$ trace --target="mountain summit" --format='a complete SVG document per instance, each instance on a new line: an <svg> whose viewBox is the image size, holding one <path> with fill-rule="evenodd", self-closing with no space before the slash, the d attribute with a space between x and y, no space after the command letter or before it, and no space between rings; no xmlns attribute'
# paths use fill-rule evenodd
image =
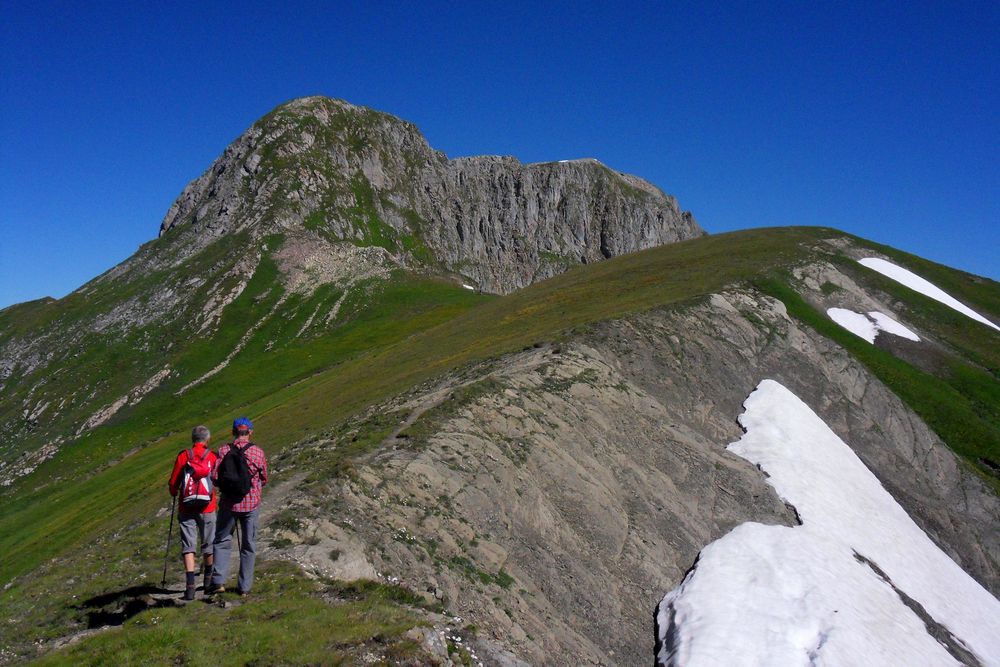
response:
<svg viewBox="0 0 1000 667"><path fill-rule="evenodd" d="M485 293L504 294L574 266L705 234L689 213L680 210L675 199L642 179L612 170L593 160L524 165L512 157L470 157L451 160L431 148L416 126L385 113L323 97L305 97L278 106L230 144L202 176L191 182L167 211L157 239L142 246L134 256L59 301L46 300L6 308L3 314L14 325L0 329L0 387L6 394L0 410L0 456L17 449L22 457L0 461L0 484L30 471L67 441L101 425L160 386L180 395L217 374L252 342L253 334L274 321L299 321L287 341L319 334L364 310L363 302L393 275L435 277ZM229 306L250 299L251 324L222 321ZM27 336L19 324L33 322ZM265 350L281 349L275 338Z"/></svg>
<svg viewBox="0 0 1000 667"><path fill-rule="evenodd" d="M452 271L485 292L505 293L556 274L577 263L586 263L705 234L688 212L681 212L676 200L644 180L612 170L593 159L525 164L511 157L486 156L451 159L431 148L416 126L385 113L323 97L305 97L280 105L234 141L201 177L189 184L162 220L160 238L183 235L185 244L197 249L219 235L250 229L256 234L309 230L333 242L343 241L384 248L402 265L429 264Z"/></svg>

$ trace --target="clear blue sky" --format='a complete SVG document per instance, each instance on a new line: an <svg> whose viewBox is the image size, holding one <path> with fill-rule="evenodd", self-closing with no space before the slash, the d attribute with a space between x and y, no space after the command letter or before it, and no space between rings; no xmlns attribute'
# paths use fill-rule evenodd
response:
<svg viewBox="0 0 1000 667"><path fill-rule="evenodd" d="M0 26L0 306L48 295L60 297L125 258L152 237L171 202L245 128L276 105L295 97L321 93L390 112L417 123L433 146L451 155L512 154L526 162L591 156L617 169L644 176L675 196L711 232L770 225L830 225L969 271L1000 278L1000 2L809 3L651 3L503 3L253 2L85 3L9 0Z"/></svg>

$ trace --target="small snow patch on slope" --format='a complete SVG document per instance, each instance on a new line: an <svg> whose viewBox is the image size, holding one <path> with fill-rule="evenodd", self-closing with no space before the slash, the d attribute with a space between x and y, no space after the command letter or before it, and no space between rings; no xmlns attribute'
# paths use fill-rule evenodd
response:
<svg viewBox="0 0 1000 667"><path fill-rule="evenodd" d="M831 308L827 310L827 315L839 325L870 343L874 343L878 330L874 323L865 315L847 309L839 308Z"/></svg>
<svg viewBox="0 0 1000 667"><path fill-rule="evenodd" d="M884 275L930 298L938 301L962 313L971 318L1000 331L1000 327L973 310L928 281L906 269L880 258L866 258L858 261L863 265Z"/></svg>
<svg viewBox="0 0 1000 667"><path fill-rule="evenodd" d="M914 341L919 342L920 340L919 336L907 327L885 314L877 311L869 311L868 316L873 319L877 328L888 333Z"/></svg>
<svg viewBox="0 0 1000 667"><path fill-rule="evenodd" d="M916 333L887 315L877 311L871 311L867 315L842 308L831 308L827 310L828 316L841 326L870 343L874 343L876 337L879 331L884 331L914 341L920 340Z"/></svg>
<svg viewBox="0 0 1000 667"><path fill-rule="evenodd" d="M1000 603L959 567L926 536L845 443L802 401L777 382L765 379L749 397L739 421L747 433L728 449L762 468L781 498L795 506L803 525L791 527L745 523L703 549L696 564L678 588L665 595L657 611L658 660L661 665L862 665L958 664L966 650L984 665L1000 665ZM924 620L912 610L917 604L939 633L941 628L950 635L946 643L932 637Z"/></svg>

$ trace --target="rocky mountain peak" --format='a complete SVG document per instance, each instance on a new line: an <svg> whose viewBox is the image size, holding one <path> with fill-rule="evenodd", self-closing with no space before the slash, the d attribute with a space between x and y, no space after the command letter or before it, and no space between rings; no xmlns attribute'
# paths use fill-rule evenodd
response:
<svg viewBox="0 0 1000 667"><path fill-rule="evenodd" d="M0 333L0 386L18 406L0 414L0 445L31 438L43 456L52 455L61 443L101 426L165 383L181 395L212 379L236 358L266 322L294 317L303 301L313 304L291 335L294 340L316 335L350 316L353 298L364 304L381 285L443 276L484 292L507 293L575 266L703 234L694 219L658 188L589 159L524 165L514 157L486 156L452 159L430 147L416 126L386 113L323 97L305 97L285 103L261 118L230 144L201 176L187 185L164 217L159 234L131 257L57 302L29 304L0 313L8 321L46 321L26 336L22 324ZM235 308L255 312L252 328L221 344L226 351L210 363L177 361L195 341L209 341L239 325L225 316ZM89 348L116 349L121 344L129 365L97 363ZM63 385L87 384L88 392L63 392ZM72 368L53 381L52 368ZM33 469L21 462L6 471Z"/></svg>
<svg viewBox="0 0 1000 667"><path fill-rule="evenodd" d="M187 249L186 256L228 233L245 229L258 238L277 231L317 235L328 241L383 247L403 265L424 265L459 274L485 291L505 293L560 272L572 266L704 234L691 215L681 211L675 199L642 179L617 172L592 159L525 164L512 157L486 156L451 159L430 147L415 125L385 113L324 97L304 97L276 107L233 142L202 176L186 186L161 223L160 236Z"/></svg>

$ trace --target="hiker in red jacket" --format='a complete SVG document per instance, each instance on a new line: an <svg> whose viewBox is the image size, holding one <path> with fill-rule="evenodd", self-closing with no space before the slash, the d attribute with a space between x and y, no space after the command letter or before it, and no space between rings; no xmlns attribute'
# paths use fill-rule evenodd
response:
<svg viewBox="0 0 1000 667"><path fill-rule="evenodd" d="M193 447L181 451L177 456L168 484L171 495L179 498L179 521L181 536L182 556L186 574L186 587L183 600L195 599L195 557L197 541L200 532L203 557L204 590L209 589L213 567L217 501L212 477L217 463L217 455L208 448L210 433L207 427L199 425L192 430Z"/></svg>
<svg viewBox="0 0 1000 667"><path fill-rule="evenodd" d="M239 526L241 534L239 549L240 561L237 592L244 598L249 594L253 581L256 550L256 540L262 491L268 480L267 460L263 450L251 440L254 425L247 417L240 417L234 421L232 432L235 440L219 448L219 465L213 473L221 493L218 527L216 532L214 549L216 560L209 592L220 593L225 591L224 584L228 577L233 531Z"/></svg>

